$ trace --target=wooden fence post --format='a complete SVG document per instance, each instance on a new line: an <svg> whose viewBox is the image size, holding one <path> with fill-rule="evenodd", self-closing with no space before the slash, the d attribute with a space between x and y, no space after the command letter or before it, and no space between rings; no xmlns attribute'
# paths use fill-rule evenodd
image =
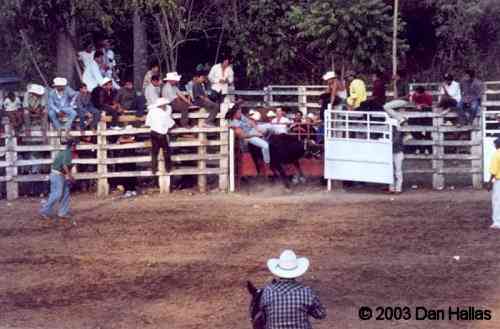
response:
<svg viewBox="0 0 500 329"><path fill-rule="evenodd" d="M298 97L299 109L302 113L305 118L307 114L307 102L306 87L304 86L299 86L298 89L299 94Z"/></svg>
<svg viewBox="0 0 500 329"><path fill-rule="evenodd" d="M206 160L202 158L207 156L207 146L206 148L207 140L207 134L200 132L198 135L198 141L200 142L200 146L198 146L198 155L201 157L198 161L198 170L200 168L200 174L198 176L198 188L201 193L205 193L207 190L207 179L206 175L202 174L201 175L201 171L206 170ZM206 121L205 117L198 120L198 127L203 128Z"/></svg>
<svg viewBox="0 0 500 329"><path fill-rule="evenodd" d="M479 118L474 118L473 123L473 127L479 127L479 129L473 129L471 132L471 141L473 145L471 147L471 155L473 156L473 160L471 162L471 166L473 171L472 176L472 182L473 188L478 189L482 189L483 185L483 139L482 126L483 128L482 119L482 115L480 115Z"/></svg>
<svg viewBox="0 0 500 329"><path fill-rule="evenodd" d="M108 171L107 164L107 136L105 135L106 129L106 122L102 120L98 123L97 140L97 145L98 143L97 152L97 169L98 177L97 196L107 196L109 193L109 187L107 175Z"/></svg>
<svg viewBox="0 0 500 329"><path fill-rule="evenodd" d="M6 194L7 200L13 200L19 198L19 188L17 180L18 171L16 166L17 156L16 145L17 147L17 139L14 135L14 130L10 123L5 126L6 134L6 161L8 165L6 168L6 175L8 179L6 185Z"/></svg>
<svg viewBox="0 0 500 329"><path fill-rule="evenodd" d="M220 155L221 157L219 161L219 165L221 172L219 175L219 189L222 191L228 191L228 173L229 161L228 157L229 149L229 135L228 131L227 122L224 117L221 117L220 122L220 126L223 131L219 134L219 138L221 143L220 150ZM228 103L221 104L222 110L222 114L228 113L227 112L229 105Z"/></svg>
<svg viewBox="0 0 500 329"><path fill-rule="evenodd" d="M441 190L444 188L445 183L444 176L442 172L444 165L443 157L444 155L444 134L441 130L444 120L442 116L433 116L433 130L432 134L433 146L433 156L432 165L433 171L432 184L434 189ZM437 114L435 107L432 111Z"/></svg>
<svg viewBox="0 0 500 329"><path fill-rule="evenodd" d="M166 173L165 168L165 159L166 155L164 154L163 149L161 149L158 166L159 175L158 176L158 180L160 191L160 193L170 193L171 191L171 177L169 173Z"/></svg>
<svg viewBox="0 0 500 329"><path fill-rule="evenodd" d="M235 159L235 138L234 131L233 129L229 129L229 192L235 192L235 164L236 166Z"/></svg>

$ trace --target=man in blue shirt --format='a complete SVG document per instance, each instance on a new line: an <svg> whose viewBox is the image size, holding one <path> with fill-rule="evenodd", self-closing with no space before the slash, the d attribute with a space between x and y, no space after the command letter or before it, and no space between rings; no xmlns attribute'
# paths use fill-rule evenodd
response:
<svg viewBox="0 0 500 329"><path fill-rule="evenodd" d="M71 127L72 123L76 117L77 113L73 108L73 101L77 94L74 90L67 85L67 79L58 77L54 79L53 83L54 89L49 93L48 98L48 114L55 128L59 130L64 129L68 131ZM57 116L63 112L68 118L63 126Z"/></svg>

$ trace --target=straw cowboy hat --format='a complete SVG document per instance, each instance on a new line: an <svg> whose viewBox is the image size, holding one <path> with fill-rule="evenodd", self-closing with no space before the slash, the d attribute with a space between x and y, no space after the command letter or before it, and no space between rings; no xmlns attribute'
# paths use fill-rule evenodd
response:
<svg viewBox="0 0 500 329"><path fill-rule="evenodd" d="M67 84L67 80L65 78L57 77L53 80L53 86L56 87L65 87Z"/></svg>
<svg viewBox="0 0 500 329"><path fill-rule="evenodd" d="M275 117L276 117L276 113L272 110L271 110L267 112L266 116L270 118Z"/></svg>
<svg viewBox="0 0 500 329"><path fill-rule="evenodd" d="M163 80L166 81L180 81L182 76L180 74L179 76L177 72L169 72Z"/></svg>
<svg viewBox="0 0 500 329"><path fill-rule="evenodd" d="M162 98L159 98L152 104L148 106L148 109L157 108L164 106L169 104L168 100L166 98L160 97Z"/></svg>
<svg viewBox="0 0 500 329"><path fill-rule="evenodd" d="M31 84L28 89L28 93L32 93L41 96L45 94L45 89L43 86L36 84Z"/></svg>
<svg viewBox="0 0 500 329"><path fill-rule="evenodd" d="M267 266L271 273L276 276L282 278L290 279L299 277L303 275L307 270L309 266L309 261L307 258L303 257L298 258L295 253L291 250L284 250L280 255L279 259L272 258L267 261Z"/></svg>
<svg viewBox="0 0 500 329"><path fill-rule="evenodd" d="M324 81L328 81L328 80L336 78L336 75L334 71L329 71L325 73L322 77L322 78Z"/></svg>
<svg viewBox="0 0 500 329"><path fill-rule="evenodd" d="M259 121L261 118L261 113L255 110L250 110L249 113L249 117L254 120L257 121Z"/></svg>
<svg viewBox="0 0 500 329"><path fill-rule="evenodd" d="M99 84L101 87L112 81L110 78L106 77L102 79Z"/></svg>

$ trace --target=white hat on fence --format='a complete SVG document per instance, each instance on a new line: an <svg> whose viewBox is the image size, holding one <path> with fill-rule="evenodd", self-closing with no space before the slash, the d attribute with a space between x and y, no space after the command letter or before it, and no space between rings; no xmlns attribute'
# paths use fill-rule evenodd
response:
<svg viewBox="0 0 500 329"><path fill-rule="evenodd" d="M273 118L271 117L276 117L276 113L272 110L268 111L266 115L268 116L266 117Z"/></svg>
<svg viewBox="0 0 500 329"><path fill-rule="evenodd" d="M56 87L65 87L67 84L67 79L59 77L56 77L53 81L53 86Z"/></svg>
<svg viewBox="0 0 500 329"><path fill-rule="evenodd" d="M255 110L250 110L249 113L249 117L255 121L259 121L261 118L261 113Z"/></svg>
<svg viewBox="0 0 500 329"><path fill-rule="evenodd" d="M169 72L163 80L166 81L180 81L182 76L180 75L176 72Z"/></svg>
<svg viewBox="0 0 500 329"><path fill-rule="evenodd" d="M328 81L328 80L336 78L336 75L334 71L329 71L325 73L322 78L324 81Z"/></svg>
<svg viewBox="0 0 500 329"><path fill-rule="evenodd" d="M267 266L271 273L278 277L283 278L296 278L302 276L307 270L309 266L309 261L306 257L302 257L298 258L295 253L291 250L284 250L280 255L279 259L272 258L267 261Z"/></svg>
<svg viewBox="0 0 500 329"><path fill-rule="evenodd" d="M148 106L148 109L157 108L164 106L169 104L168 100L166 98L160 97L162 98L159 98L152 104Z"/></svg>
<svg viewBox="0 0 500 329"><path fill-rule="evenodd" d="M32 93L40 96L44 95L45 91L45 89L43 86L36 84L30 84L30 85L27 91L28 93Z"/></svg>
<svg viewBox="0 0 500 329"><path fill-rule="evenodd" d="M99 84L101 87L112 81L110 78L106 77L102 79Z"/></svg>

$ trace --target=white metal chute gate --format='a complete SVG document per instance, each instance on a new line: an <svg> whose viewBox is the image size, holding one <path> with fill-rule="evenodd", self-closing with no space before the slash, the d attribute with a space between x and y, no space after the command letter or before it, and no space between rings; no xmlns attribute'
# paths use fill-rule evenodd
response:
<svg viewBox="0 0 500 329"><path fill-rule="evenodd" d="M500 137L500 111L483 111L482 115L483 151L483 176L484 182L488 182L490 177L489 170L491 157L492 157L495 151L494 140Z"/></svg>
<svg viewBox="0 0 500 329"><path fill-rule="evenodd" d="M331 190L332 180L340 180L392 184L394 180L394 175L392 145L392 128L389 118L385 112L370 112L326 110L325 115L325 162L324 175L328 182L328 190Z"/></svg>

